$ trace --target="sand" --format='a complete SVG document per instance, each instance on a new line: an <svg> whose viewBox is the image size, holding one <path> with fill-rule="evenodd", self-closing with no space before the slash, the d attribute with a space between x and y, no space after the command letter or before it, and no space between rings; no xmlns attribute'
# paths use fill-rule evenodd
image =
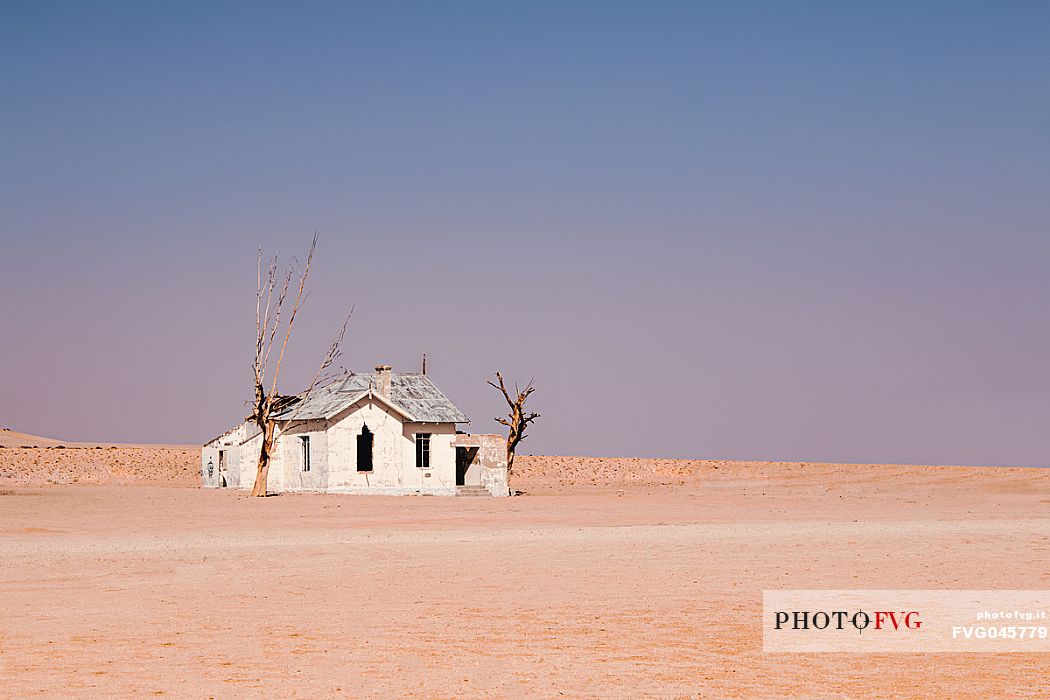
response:
<svg viewBox="0 0 1050 700"><path fill-rule="evenodd" d="M60 445L51 447L5 447L0 450L0 487L83 483L88 484L110 483L115 484L153 483L189 486L197 486L200 482L200 448L180 447L142 447L120 446L74 447Z"/></svg>
<svg viewBox="0 0 1050 700"><path fill-rule="evenodd" d="M264 499L194 487L199 456L195 448L140 449L0 449L0 696L353 697L1030 697L1044 696L1049 658L1034 654L771 655L761 652L760 593L768 588L1050 588L1050 470L1026 469L535 458L521 460L513 485L526 494L512 499L290 495Z"/></svg>

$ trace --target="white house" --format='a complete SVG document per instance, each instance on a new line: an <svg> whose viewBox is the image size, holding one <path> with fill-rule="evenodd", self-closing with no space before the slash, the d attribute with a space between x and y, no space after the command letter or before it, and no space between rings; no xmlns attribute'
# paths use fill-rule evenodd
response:
<svg viewBox="0 0 1050 700"><path fill-rule="evenodd" d="M456 429L470 420L423 374L394 373L389 365L379 365L374 373L352 374L345 379L319 389L276 416L275 437L268 477L269 492L314 491L337 493L461 495L508 496L505 439L498 435L469 435ZM205 444L202 453L202 477L204 487L253 488L262 436L257 425L247 421Z"/></svg>

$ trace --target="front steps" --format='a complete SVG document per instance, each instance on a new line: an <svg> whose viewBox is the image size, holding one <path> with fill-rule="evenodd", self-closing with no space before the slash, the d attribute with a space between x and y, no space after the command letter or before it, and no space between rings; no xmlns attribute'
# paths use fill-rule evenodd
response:
<svg viewBox="0 0 1050 700"><path fill-rule="evenodd" d="M491 497L491 494L487 488L483 486L477 485L463 486L461 485L456 487L456 496L487 497Z"/></svg>

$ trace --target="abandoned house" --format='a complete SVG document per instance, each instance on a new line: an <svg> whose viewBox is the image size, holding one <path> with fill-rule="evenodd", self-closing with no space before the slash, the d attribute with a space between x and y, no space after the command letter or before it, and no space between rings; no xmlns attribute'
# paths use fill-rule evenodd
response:
<svg viewBox="0 0 1050 700"><path fill-rule="evenodd" d="M276 415L275 436L268 476L269 492L314 491L336 493L402 495L406 494L507 496L506 441L500 435L471 435L457 430L457 425L470 421L425 374L394 373L389 365L379 365L374 373L354 374L317 390ZM202 451L202 477L204 487L251 489L255 480L262 437L259 427L249 420L206 443Z"/></svg>

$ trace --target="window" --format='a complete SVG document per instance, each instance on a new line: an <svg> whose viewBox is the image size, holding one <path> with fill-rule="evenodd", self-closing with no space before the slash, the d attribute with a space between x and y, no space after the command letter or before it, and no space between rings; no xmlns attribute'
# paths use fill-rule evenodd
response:
<svg viewBox="0 0 1050 700"><path fill-rule="evenodd" d="M416 447L416 467L426 469L430 468L430 442L431 434L427 433L418 433L415 435Z"/></svg>
<svg viewBox="0 0 1050 700"><path fill-rule="evenodd" d="M361 432L357 437L357 472L369 472L373 471L373 435L366 425L364 425Z"/></svg>
<svg viewBox="0 0 1050 700"><path fill-rule="evenodd" d="M311 468L310 455L310 436L300 436L302 455L302 472L309 472Z"/></svg>

